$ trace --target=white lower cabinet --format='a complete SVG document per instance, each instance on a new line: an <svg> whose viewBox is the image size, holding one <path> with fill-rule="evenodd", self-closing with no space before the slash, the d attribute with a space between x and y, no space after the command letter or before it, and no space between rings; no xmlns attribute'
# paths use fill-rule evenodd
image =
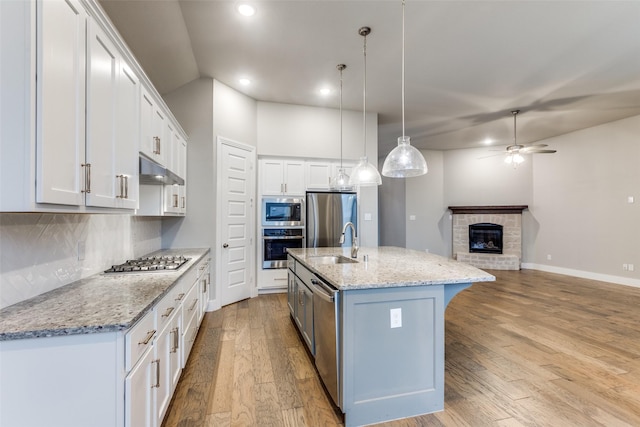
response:
<svg viewBox="0 0 640 427"><path fill-rule="evenodd" d="M151 347L137 365L131 371L125 380L125 397L126 402L125 415L126 419L125 423L125 427L153 427L153 388L157 379L158 370L157 372L154 358L155 354L153 347Z"/></svg>
<svg viewBox="0 0 640 427"><path fill-rule="evenodd" d="M172 395L181 373L180 348L180 322L181 314L174 311L163 329L160 333L154 345L156 357L154 361L156 373L155 384L152 384L154 396L154 411L155 427L160 426L168 408Z"/></svg>

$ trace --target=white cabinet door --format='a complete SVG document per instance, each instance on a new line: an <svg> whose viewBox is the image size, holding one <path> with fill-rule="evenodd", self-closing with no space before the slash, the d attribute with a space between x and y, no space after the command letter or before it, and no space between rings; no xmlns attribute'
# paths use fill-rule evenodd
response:
<svg viewBox="0 0 640 427"><path fill-rule="evenodd" d="M332 166L330 162L313 162L307 161L305 166L306 174L306 188L309 190L325 190L329 189L331 176L333 176L332 171Z"/></svg>
<svg viewBox="0 0 640 427"><path fill-rule="evenodd" d="M284 194L289 195L305 195L305 180L304 161L284 161L284 174L285 190Z"/></svg>
<svg viewBox="0 0 640 427"><path fill-rule="evenodd" d="M175 389L180 378L182 370L182 352L181 348L182 328L182 312L183 308L181 305L170 324L170 329L169 333L170 337L170 351L168 357L168 366L170 381L170 396L172 396Z"/></svg>
<svg viewBox="0 0 640 427"><path fill-rule="evenodd" d="M305 191L305 172L304 161L295 161L275 159L261 159L259 163L260 164L261 192L262 195L304 195Z"/></svg>
<svg viewBox="0 0 640 427"><path fill-rule="evenodd" d="M155 102L152 97L144 87L141 87L140 94L140 152L144 153L148 158L154 159L156 155L155 153L157 144L155 138L153 125L154 121L154 116Z"/></svg>
<svg viewBox="0 0 640 427"><path fill-rule="evenodd" d="M128 375L125 380L125 427L153 427L152 421L153 389L156 383L157 367L154 361L154 350L152 347Z"/></svg>
<svg viewBox="0 0 640 427"><path fill-rule="evenodd" d="M168 322L155 341L154 346L156 353L156 357L154 361L154 375L158 376L154 380L154 420L155 426L161 426L163 418L165 414L171 399L171 384L172 380L170 360L170 356L173 343L172 344L171 322Z"/></svg>
<svg viewBox="0 0 640 427"><path fill-rule="evenodd" d="M281 195L284 191L284 163L282 160L266 159L260 159L261 195Z"/></svg>
<svg viewBox="0 0 640 427"><path fill-rule="evenodd" d="M36 200L40 203L52 203L68 205L84 205L84 197L83 191L85 170L83 166L85 160L85 89L86 67L86 34L87 14L80 2L75 0L67 1L43 1L39 3L38 13L37 56L37 114L38 120L36 158Z"/></svg>
<svg viewBox="0 0 640 427"><path fill-rule="evenodd" d="M117 180L115 170L115 146L117 87L117 82L119 71L119 58L115 47L103 31L91 21L89 26L87 92L87 121L86 162L89 166L86 199L86 206L109 207L115 207Z"/></svg>
<svg viewBox="0 0 640 427"><path fill-rule="evenodd" d="M152 124L154 139L156 142L156 148L155 155L153 159L160 164L167 167L167 150L170 150L170 145L167 136L168 130L167 125L168 121L163 111L154 106L153 120Z"/></svg>
<svg viewBox="0 0 640 427"><path fill-rule="evenodd" d="M138 200L138 171L139 129L140 117L139 113L140 85L138 78L125 61L121 59L119 70L118 82L115 151L116 193L117 207L132 209L137 208Z"/></svg>

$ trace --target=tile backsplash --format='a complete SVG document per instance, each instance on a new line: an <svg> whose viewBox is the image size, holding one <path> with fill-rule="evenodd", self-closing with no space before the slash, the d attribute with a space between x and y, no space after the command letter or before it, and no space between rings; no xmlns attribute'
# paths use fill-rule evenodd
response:
<svg viewBox="0 0 640 427"><path fill-rule="evenodd" d="M102 271L114 264L161 249L161 233L162 223L159 218L149 218L126 215L11 213L1 213L0 218L0 309ZM81 250L84 245L84 259L79 260Z"/></svg>

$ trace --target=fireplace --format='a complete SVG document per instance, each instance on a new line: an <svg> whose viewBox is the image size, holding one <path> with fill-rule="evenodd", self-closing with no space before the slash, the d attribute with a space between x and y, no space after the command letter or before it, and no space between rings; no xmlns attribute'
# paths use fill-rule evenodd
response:
<svg viewBox="0 0 640 427"><path fill-rule="evenodd" d="M469 225L469 253L482 253L503 254L503 226L498 224L488 223L478 223Z"/></svg>

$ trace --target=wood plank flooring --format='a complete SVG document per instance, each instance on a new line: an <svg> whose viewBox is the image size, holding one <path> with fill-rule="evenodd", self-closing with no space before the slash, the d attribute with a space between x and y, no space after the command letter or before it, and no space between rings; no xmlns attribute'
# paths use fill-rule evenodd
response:
<svg viewBox="0 0 640 427"><path fill-rule="evenodd" d="M640 289L529 270L512 272L492 271L498 281L474 285L454 298L446 311L445 410L439 413L379 424L385 427L436 426L640 426ZM312 362L289 317L285 294L262 296L227 306L206 315L163 425L167 427L284 426L342 426L342 420L333 410L318 378Z"/></svg>

